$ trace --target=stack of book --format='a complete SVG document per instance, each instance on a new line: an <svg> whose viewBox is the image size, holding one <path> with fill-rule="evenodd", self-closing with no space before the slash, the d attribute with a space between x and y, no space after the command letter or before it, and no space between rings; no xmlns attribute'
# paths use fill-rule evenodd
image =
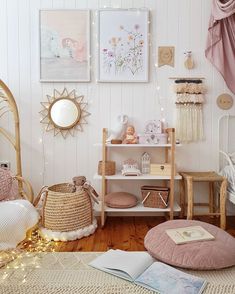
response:
<svg viewBox="0 0 235 294"><path fill-rule="evenodd" d="M177 245L182 244L193 242L214 240L216 238L212 235L202 227L200 226L190 226L188 227L178 228L174 229L170 229L166 230L166 232L168 235Z"/></svg>

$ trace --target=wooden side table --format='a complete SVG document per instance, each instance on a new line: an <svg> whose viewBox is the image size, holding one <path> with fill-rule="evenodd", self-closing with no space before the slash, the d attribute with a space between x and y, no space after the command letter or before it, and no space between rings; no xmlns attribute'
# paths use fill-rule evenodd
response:
<svg viewBox="0 0 235 294"><path fill-rule="evenodd" d="M215 172L181 172L182 177L181 186L180 200L181 208L181 216L184 216L185 206L185 189L187 196L187 219L191 220L195 214L193 210L195 206L209 206L209 213L203 214L204 215L216 216L220 216L220 227L225 230L226 226L226 203L227 183L227 179L219 175ZM209 203L194 203L193 188L193 182L209 182ZM219 212L215 210L214 185L215 182L221 182L220 193L220 198L219 202L220 206Z"/></svg>

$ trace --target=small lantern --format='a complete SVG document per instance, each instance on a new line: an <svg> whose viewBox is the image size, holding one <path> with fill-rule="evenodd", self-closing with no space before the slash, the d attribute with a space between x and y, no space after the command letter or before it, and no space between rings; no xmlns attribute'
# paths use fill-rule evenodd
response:
<svg viewBox="0 0 235 294"><path fill-rule="evenodd" d="M144 152L141 158L141 162L142 172L144 174L149 174L150 172L150 155L146 152Z"/></svg>

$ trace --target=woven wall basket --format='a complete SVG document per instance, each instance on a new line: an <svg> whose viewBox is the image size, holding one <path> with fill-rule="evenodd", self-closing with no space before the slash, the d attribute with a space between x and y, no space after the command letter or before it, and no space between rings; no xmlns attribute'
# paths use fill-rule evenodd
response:
<svg viewBox="0 0 235 294"><path fill-rule="evenodd" d="M93 220L93 213L91 200L89 195L84 189L80 188L76 189L74 185L66 183L51 186L47 188L44 204L42 218L42 225L46 228L55 231L65 232L77 230L83 228L92 224Z"/></svg>

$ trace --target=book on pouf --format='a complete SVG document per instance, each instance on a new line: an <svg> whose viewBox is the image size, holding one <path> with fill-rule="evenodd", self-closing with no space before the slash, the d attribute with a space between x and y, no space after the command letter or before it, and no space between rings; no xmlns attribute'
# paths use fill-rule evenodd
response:
<svg viewBox="0 0 235 294"><path fill-rule="evenodd" d="M172 229L167 229L166 232L171 239L177 244L182 244L199 241L204 241L213 240L216 238L201 226L189 226L191 227L187 227Z"/></svg>
<svg viewBox="0 0 235 294"><path fill-rule="evenodd" d="M160 262L158 262L154 259L146 252L128 252L120 250L113 250L111 249L92 261L89 265L97 269L127 280L133 283L158 293L166 294L181 293L199 294L203 292L207 282L203 279L192 275L187 274L170 266Z"/></svg>

